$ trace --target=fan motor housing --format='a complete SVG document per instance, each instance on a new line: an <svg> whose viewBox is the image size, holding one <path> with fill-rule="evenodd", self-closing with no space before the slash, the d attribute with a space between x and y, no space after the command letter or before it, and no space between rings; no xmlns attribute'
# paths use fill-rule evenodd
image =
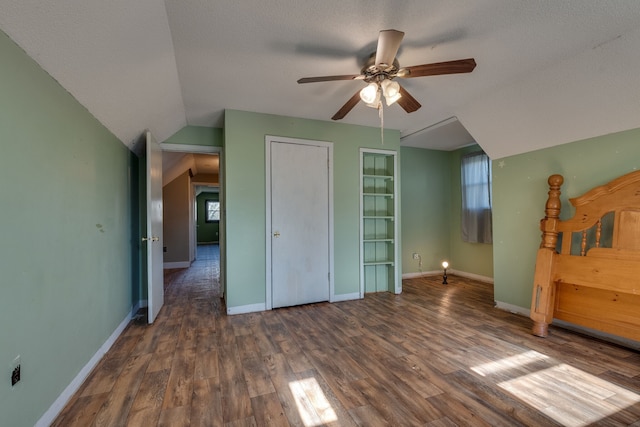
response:
<svg viewBox="0 0 640 427"><path fill-rule="evenodd" d="M364 77L364 81L368 83L381 81L385 79L393 79L396 75L399 69L400 69L398 60L394 58L393 64L389 65L385 64L375 64L375 52L369 58L362 69L361 72Z"/></svg>

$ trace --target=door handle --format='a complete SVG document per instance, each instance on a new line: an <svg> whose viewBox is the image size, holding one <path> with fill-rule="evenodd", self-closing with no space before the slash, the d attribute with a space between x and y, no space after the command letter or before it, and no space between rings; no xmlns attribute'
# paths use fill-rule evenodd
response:
<svg viewBox="0 0 640 427"><path fill-rule="evenodd" d="M279 231L277 231L273 233L273 236L277 238L281 235L280 234Z"/></svg>
<svg viewBox="0 0 640 427"><path fill-rule="evenodd" d="M142 241L149 241L153 242L154 241L158 241L159 239L159 237L154 236L150 237L152 238L142 237Z"/></svg>

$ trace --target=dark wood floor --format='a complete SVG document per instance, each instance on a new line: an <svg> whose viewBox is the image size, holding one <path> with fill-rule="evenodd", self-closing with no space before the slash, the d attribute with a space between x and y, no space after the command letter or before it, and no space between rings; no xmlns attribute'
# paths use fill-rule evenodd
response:
<svg viewBox="0 0 640 427"><path fill-rule="evenodd" d="M467 426L640 425L640 353L553 327L549 339L534 338L529 332L530 320L494 308L492 286L449 275L449 285L443 286L439 277L405 280L402 295L383 293L368 295L362 300L331 304L322 303L244 315L225 316L213 270L202 265L198 268L168 272L165 305L153 326L132 322L53 424L57 426L270 426L354 426Z"/></svg>

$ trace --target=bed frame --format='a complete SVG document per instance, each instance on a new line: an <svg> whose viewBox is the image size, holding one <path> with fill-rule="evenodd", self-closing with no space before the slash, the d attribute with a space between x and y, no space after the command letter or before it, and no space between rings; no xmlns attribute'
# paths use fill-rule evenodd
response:
<svg viewBox="0 0 640 427"><path fill-rule="evenodd" d="M575 215L567 220L560 220L561 203L560 196L563 179L562 175L553 175L548 178L549 190L545 210L546 217L541 220L542 242L537 255L530 316L533 321L533 334L542 337L548 336L548 326L554 319L635 341L640 341L640 170L622 176L604 185L596 187L579 197L569 199L575 209Z"/></svg>

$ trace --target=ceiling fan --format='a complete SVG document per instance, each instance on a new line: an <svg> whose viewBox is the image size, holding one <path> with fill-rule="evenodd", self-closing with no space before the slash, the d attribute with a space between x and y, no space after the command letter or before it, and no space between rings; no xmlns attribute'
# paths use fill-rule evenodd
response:
<svg viewBox="0 0 640 427"><path fill-rule="evenodd" d="M410 78L426 76L465 73L471 72L477 64L473 58L405 67L400 67L396 56L405 32L390 29L380 31L376 52L369 59L362 69L361 74L312 77L306 77L298 80L298 84L340 80L364 80L368 85L354 94L338 111L331 120L339 120L345 117L361 99L366 105L376 108L381 108L381 97L385 98L387 105L397 102L408 114L421 108L421 104L393 79L398 78Z"/></svg>

